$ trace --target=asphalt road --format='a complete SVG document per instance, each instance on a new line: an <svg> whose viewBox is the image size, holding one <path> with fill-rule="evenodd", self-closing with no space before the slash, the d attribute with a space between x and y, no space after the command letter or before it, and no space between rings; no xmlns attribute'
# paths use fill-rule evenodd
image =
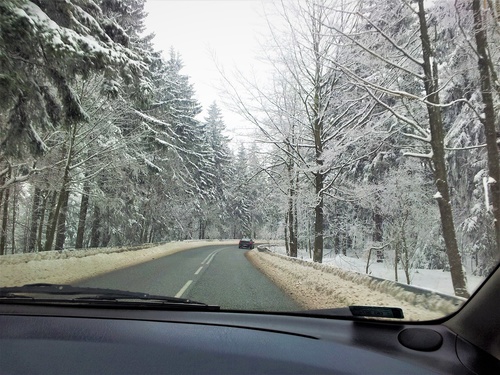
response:
<svg viewBox="0 0 500 375"><path fill-rule="evenodd" d="M148 262L109 273L77 283L81 286L108 288L141 292L160 295L181 297L220 306L224 309L290 311L296 311L300 310L299 306L250 263L244 255L247 250L240 249L235 245L216 245L197 248L180 252Z"/></svg>

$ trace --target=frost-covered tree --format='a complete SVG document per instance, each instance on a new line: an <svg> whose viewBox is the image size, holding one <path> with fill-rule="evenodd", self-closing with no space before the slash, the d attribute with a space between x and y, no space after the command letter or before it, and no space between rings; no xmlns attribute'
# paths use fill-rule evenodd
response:
<svg viewBox="0 0 500 375"><path fill-rule="evenodd" d="M126 83L137 83L142 80L143 62L141 57L128 48L128 38L119 24L105 16L102 9L96 3L84 1L62 2L39 2L24 0L13 0L0 3L0 66L2 71L0 92L2 112L0 150L1 176L5 176L6 165L11 165L11 173L2 185L23 180L38 169L33 159L27 163L29 154L34 155L47 151L47 139L54 130L60 127L87 120L87 115L80 105L79 98L75 93L73 83L79 77L85 78L94 70L106 75L106 84L101 89ZM15 162L16 158L23 160L22 167Z"/></svg>
<svg viewBox="0 0 500 375"><path fill-rule="evenodd" d="M432 197L433 193L432 178L427 174L423 165L419 165L415 160L407 160L404 164L390 171L381 184L377 186L377 197L380 201L381 213L384 218L384 225L385 239L389 249L393 251L393 258L395 273L395 280L398 281L398 265L403 269L407 285L411 283L412 274L415 269L425 267L434 260L427 258L430 249L434 254L436 249L442 248L439 233L439 216Z"/></svg>
<svg viewBox="0 0 500 375"><path fill-rule="evenodd" d="M436 54L436 29L435 14L427 9L423 0L412 3L394 0L381 6L372 2L357 2L349 12L355 18L351 21L357 25L356 31L348 33L334 25L329 27L357 51L358 59L362 64L355 69L349 64L335 62L338 68L350 76L358 85L366 90L378 104L393 115L401 132L413 140L422 142L421 151L417 152L411 151L406 152L407 156L423 158L431 162L437 191L436 198L440 212L443 236L446 246L455 293L462 296L467 296L466 282L456 236L448 178L444 141L445 137L441 93L444 77L439 76L439 58ZM343 15L346 10L340 10Z"/></svg>
<svg viewBox="0 0 500 375"><path fill-rule="evenodd" d="M0 63L2 67L1 108L0 184L3 188L0 203L9 220L4 220L5 228L14 226L10 219L8 202L13 200L8 187L23 182L32 199L19 214L30 218L27 251L75 245L79 247L134 243L165 239L170 235L164 228L171 223L167 213L177 210L170 203L179 201L178 208L188 205L192 211L192 197L203 191L204 183L197 177L205 175L202 170L209 155L204 155L203 129L195 118L201 109L193 97L193 87L180 72L182 65L179 57L172 53L170 60L164 60L151 46L151 36L141 36L144 29L144 0L134 0L95 2L43 2L16 0L1 3ZM163 211L158 215L152 215L155 207ZM191 236L180 230L178 237Z"/></svg>
<svg viewBox="0 0 500 375"><path fill-rule="evenodd" d="M252 236L252 220L251 209L254 204L248 192L248 186L251 181L251 172L249 166L250 154L241 144L236 154L235 161L231 172L232 182L228 191L228 205L230 217L231 229L231 238L238 238Z"/></svg>
<svg viewBox="0 0 500 375"><path fill-rule="evenodd" d="M226 128L222 112L216 102L213 102L208 109L207 114L203 123L204 158L202 161L205 164L202 166L203 176L200 176L205 182L203 189L202 199L200 203L200 221L199 225L200 229L199 238L215 237L222 238L227 233L226 222L230 219L227 213L228 209L228 185L232 183L231 168L233 157L229 147L229 138L224 135Z"/></svg>
<svg viewBox="0 0 500 375"><path fill-rule="evenodd" d="M492 212L494 217L494 222L496 242L496 259L500 259L500 166L498 146L497 140L498 128L496 124L499 116L498 106L500 93L497 73L498 71L498 46L489 43L489 39L497 39L494 31L488 36L488 25L492 24L498 29L496 25L498 18L497 9L488 9L487 3L482 4L480 0L473 0L472 5L474 32L476 45L475 51L477 55L481 95L483 107L482 112L479 118L484 128L486 139L486 146L488 158L488 182L491 193Z"/></svg>
<svg viewBox="0 0 500 375"><path fill-rule="evenodd" d="M343 53L326 25L333 22L341 22L341 18L331 19L330 14L331 1L308 1L304 2L283 2L278 10L283 17L283 27L271 27L272 37L268 47L269 53L268 58L275 71L271 88L264 88L247 81L246 86L257 106L241 105L241 94L234 89L241 108L246 115L262 132L263 142L273 144L280 154L275 161L276 166L285 166L281 179L285 181L282 186L283 193L287 195L286 236L290 254L296 254L297 212L296 200L298 179L301 173L309 181L315 193L314 204L314 261L321 262L323 255L325 222L324 211L325 197L336 182L340 171L359 157L355 152L346 151L353 139L367 133L354 130L363 126L373 109L372 101L344 79L345 75L329 62L332 54L342 59Z"/></svg>

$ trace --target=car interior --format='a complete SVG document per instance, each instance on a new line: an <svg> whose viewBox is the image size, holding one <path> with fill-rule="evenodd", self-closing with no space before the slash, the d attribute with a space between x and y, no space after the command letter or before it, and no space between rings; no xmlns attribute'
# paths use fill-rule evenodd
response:
<svg viewBox="0 0 500 375"><path fill-rule="evenodd" d="M189 374L500 375L500 166L499 157L500 79L500 0L294 0L199 1L119 0L0 0L0 374Z"/></svg>
<svg viewBox="0 0 500 375"><path fill-rule="evenodd" d="M133 373L276 374L500 374L500 271L498 267L480 289L454 314L436 321L402 323L395 321L347 316L343 310L339 317L304 312L290 313L211 311L166 311L161 308L133 309L123 307L61 306L48 303L44 305L15 302L0 304L0 342L1 372L11 374L93 374L97 373L118 374Z"/></svg>

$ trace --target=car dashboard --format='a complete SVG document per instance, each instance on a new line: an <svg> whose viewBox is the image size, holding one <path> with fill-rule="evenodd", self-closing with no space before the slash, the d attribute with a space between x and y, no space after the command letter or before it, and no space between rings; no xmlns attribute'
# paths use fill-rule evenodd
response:
<svg viewBox="0 0 500 375"><path fill-rule="evenodd" d="M71 307L16 305L0 305L0 372L11 374L95 374L99 373L114 374L198 373L205 374L393 374L467 374L500 373L499 360L462 339L442 325L383 322L293 315L241 312L196 312L118 309L114 308Z"/></svg>

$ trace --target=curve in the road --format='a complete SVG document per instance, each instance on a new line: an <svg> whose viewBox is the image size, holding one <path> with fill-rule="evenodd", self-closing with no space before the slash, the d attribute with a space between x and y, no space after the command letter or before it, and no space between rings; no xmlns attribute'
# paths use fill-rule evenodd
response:
<svg viewBox="0 0 500 375"><path fill-rule="evenodd" d="M297 311L301 308L287 295L258 270L251 265L244 255L246 251L239 249L234 245L212 245L192 249L177 253L148 262L108 273L94 278L79 282L77 285L135 291L153 294L180 297L217 305L223 309L238 310L283 311Z"/></svg>

